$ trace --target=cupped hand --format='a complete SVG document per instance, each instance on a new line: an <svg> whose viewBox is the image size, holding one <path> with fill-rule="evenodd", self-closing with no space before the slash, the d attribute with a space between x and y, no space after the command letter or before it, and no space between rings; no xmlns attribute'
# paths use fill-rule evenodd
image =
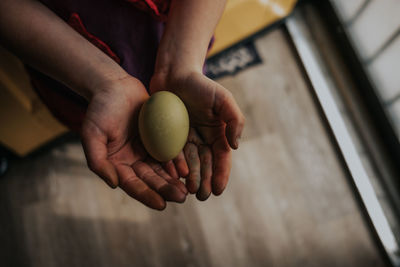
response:
<svg viewBox="0 0 400 267"><path fill-rule="evenodd" d="M103 179L113 188L119 186L129 195L149 207L160 210L164 209L167 201L183 202L188 194L185 185L177 177L173 177L166 172L162 166L148 155L142 145L137 130L139 109L149 96L142 83L138 80L130 76L126 77L100 86L92 97L89 104L81 132L82 142L89 168ZM168 169L180 169L170 165ZM185 172L184 168L181 172Z"/></svg>
<svg viewBox="0 0 400 267"><path fill-rule="evenodd" d="M187 108L189 113L191 126L187 143L184 148L184 156L181 153L176 160L182 161L183 157L185 158L189 168L189 173L186 178L186 184L187 188L190 193L197 193L196 195L199 200L205 200L210 196L211 192L216 195L221 195L227 184L231 167L231 148L238 149L239 141L244 125L245 119L231 93L221 85L208 78L199 72L183 72L182 74L156 73L153 77L150 84L150 92L153 93L157 91L164 90L171 91L180 97Z"/></svg>

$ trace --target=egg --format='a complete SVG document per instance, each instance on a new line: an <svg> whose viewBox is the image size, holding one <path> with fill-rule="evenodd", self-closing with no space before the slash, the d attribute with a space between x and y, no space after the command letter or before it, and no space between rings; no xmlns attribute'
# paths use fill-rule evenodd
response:
<svg viewBox="0 0 400 267"><path fill-rule="evenodd" d="M189 129L189 117L187 109L181 99L173 93L166 91L160 91L150 96L141 108L139 116L139 132L141 140L147 152L155 159L161 162L166 162L176 157L183 148L187 140Z"/></svg>

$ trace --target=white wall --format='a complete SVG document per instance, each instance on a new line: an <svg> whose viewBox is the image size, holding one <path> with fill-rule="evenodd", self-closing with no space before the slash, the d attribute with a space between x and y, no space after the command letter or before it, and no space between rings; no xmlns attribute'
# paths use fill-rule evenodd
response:
<svg viewBox="0 0 400 267"><path fill-rule="evenodd" d="M400 0L331 0L338 12L364 64L366 69L370 75L387 110L396 124L400 134Z"/></svg>

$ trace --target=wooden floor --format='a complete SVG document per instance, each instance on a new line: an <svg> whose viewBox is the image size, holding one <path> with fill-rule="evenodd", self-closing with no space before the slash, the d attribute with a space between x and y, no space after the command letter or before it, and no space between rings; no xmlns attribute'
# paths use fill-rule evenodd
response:
<svg viewBox="0 0 400 267"><path fill-rule="evenodd" d="M212 197L206 202L198 202L192 196L183 204L169 204L165 211L159 212L148 209L131 199L120 190L111 190L87 169L79 141L71 141L14 164L6 177L0 180L0 266L89 266L279 266L364 266L384 266L363 219L348 182L310 92L282 30L278 29L257 39L256 45L265 63L250 68L232 77L224 78L219 81L232 91L248 120L240 149L234 153L232 174L228 188L221 197Z"/></svg>

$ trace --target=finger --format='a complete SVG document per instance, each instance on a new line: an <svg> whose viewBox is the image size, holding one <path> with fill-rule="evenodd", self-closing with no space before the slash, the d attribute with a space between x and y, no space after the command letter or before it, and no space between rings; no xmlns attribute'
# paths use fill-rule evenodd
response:
<svg viewBox="0 0 400 267"><path fill-rule="evenodd" d="M158 210L162 210L166 208L166 203L162 197L155 191L148 187L145 182L138 178L138 177L134 171L131 166L122 164L117 166L117 170L120 180L120 188L125 191L128 195L149 207Z"/></svg>
<svg viewBox="0 0 400 267"><path fill-rule="evenodd" d="M198 191L200 184L201 177L200 174L200 161L197 147L195 144L191 143L187 143L184 148L185 157L189 168L189 174L187 178L186 179L186 186L189 192L192 194L196 193Z"/></svg>
<svg viewBox="0 0 400 267"><path fill-rule="evenodd" d="M200 130L203 129L209 129L209 127L202 127L198 126L196 129L191 127L189 131L188 138L187 137L187 142L193 143L197 145L200 145L204 143L204 141L202 137L200 137Z"/></svg>
<svg viewBox="0 0 400 267"><path fill-rule="evenodd" d="M177 187L186 195L188 194L188 191L184 184L178 179L174 178L171 177L164 169L161 165L151 160L147 162L154 172L163 178L169 183Z"/></svg>
<svg viewBox="0 0 400 267"><path fill-rule="evenodd" d="M222 120L226 123L226 130L225 134L230 146L234 149L237 149L239 145L239 140L242 134L245 122L245 118L237 104L231 93L225 89L224 93L219 98L217 110L219 110L218 114Z"/></svg>
<svg viewBox="0 0 400 267"><path fill-rule="evenodd" d="M181 203L185 201L186 196L177 186L170 184L164 179L154 172L152 168L147 164L141 161L138 161L132 165L134 171L140 179L144 181L147 185L155 191L159 193L164 199L168 201L172 201Z"/></svg>
<svg viewBox="0 0 400 267"><path fill-rule="evenodd" d="M100 177L112 188L116 188L118 185L118 176L113 164L108 160L107 141L107 137L101 133L99 129L90 122L85 122L82 128L81 136L82 144L86 158L89 169L95 173Z"/></svg>
<svg viewBox="0 0 400 267"><path fill-rule="evenodd" d="M189 173L189 168L186 161L185 157L184 152L181 151L175 159L173 159L173 161L174 163L179 176L182 177L187 177Z"/></svg>
<svg viewBox="0 0 400 267"><path fill-rule="evenodd" d="M231 168L231 151L227 143L225 138L218 138L212 146L213 157L213 161L212 186L212 191L214 195L220 195L224 190L228 182L230 172Z"/></svg>
<svg viewBox="0 0 400 267"><path fill-rule="evenodd" d="M176 169L174 162L171 160L165 163L163 163L163 166L170 176L176 179L179 179L179 175L177 170Z"/></svg>
<svg viewBox="0 0 400 267"><path fill-rule="evenodd" d="M197 199L201 200L202 201L206 200L210 196L212 189L211 185L212 171L212 154L211 149L207 146L201 146L199 147L199 151L201 170L201 180L200 187L196 195Z"/></svg>

